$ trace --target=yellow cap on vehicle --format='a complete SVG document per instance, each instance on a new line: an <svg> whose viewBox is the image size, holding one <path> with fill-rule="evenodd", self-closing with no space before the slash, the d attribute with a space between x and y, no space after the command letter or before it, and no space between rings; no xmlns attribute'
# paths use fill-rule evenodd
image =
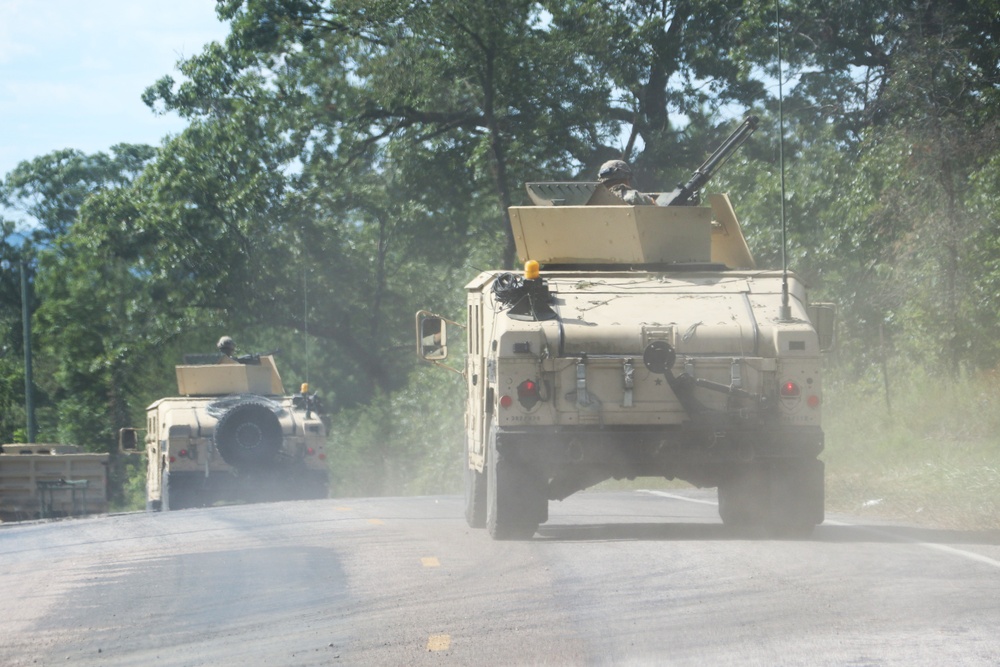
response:
<svg viewBox="0 0 1000 667"><path fill-rule="evenodd" d="M524 273L524 279L537 279L540 274L539 263L535 260L528 260L525 262Z"/></svg>

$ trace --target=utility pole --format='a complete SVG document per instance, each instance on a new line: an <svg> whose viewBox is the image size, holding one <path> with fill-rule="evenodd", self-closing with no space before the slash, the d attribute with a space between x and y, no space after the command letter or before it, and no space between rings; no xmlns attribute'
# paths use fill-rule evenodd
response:
<svg viewBox="0 0 1000 667"><path fill-rule="evenodd" d="M28 273L26 263L22 258L20 267L23 337L25 368L25 406L27 421L27 444L35 443L36 434L33 393L33 382L30 311L28 283L27 277Z"/></svg>

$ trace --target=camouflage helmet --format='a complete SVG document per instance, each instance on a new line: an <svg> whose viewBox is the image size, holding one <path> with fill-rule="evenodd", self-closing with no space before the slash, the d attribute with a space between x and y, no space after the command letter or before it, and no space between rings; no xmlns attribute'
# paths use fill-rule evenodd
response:
<svg viewBox="0 0 1000 667"><path fill-rule="evenodd" d="M598 179L600 183L615 182L626 182L630 180L632 175L632 171L629 165L623 160L611 160L602 164L599 171Z"/></svg>
<svg viewBox="0 0 1000 667"><path fill-rule="evenodd" d="M232 338L228 336L222 336L217 343L217 349L223 354L230 356L235 352L236 347Z"/></svg>

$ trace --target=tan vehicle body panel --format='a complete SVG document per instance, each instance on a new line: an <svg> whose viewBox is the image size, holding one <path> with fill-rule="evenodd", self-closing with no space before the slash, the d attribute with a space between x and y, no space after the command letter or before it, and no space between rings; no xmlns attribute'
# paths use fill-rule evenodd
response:
<svg viewBox="0 0 1000 667"><path fill-rule="evenodd" d="M528 184L535 205L508 209L519 260L540 264L540 277L516 279L502 271L484 271L467 284L466 362L467 519L473 527L487 526L494 537L525 536L547 518L546 500L560 499L604 479L662 476L720 489L720 513L725 521L743 521L742 505L756 504L752 518L800 528L822 522L823 484L821 412L822 380L821 343L803 285L792 272L757 269L728 196L707 195L708 206L632 206L617 204L598 183ZM666 348L671 356L665 369L645 361L647 354Z"/></svg>
<svg viewBox="0 0 1000 667"><path fill-rule="evenodd" d="M260 365L242 364L228 358L223 358L219 363L210 365L179 365L175 367L179 394L186 396L223 395L234 393L244 393L264 395L284 395L284 388L272 357L265 355L260 357Z"/></svg>
<svg viewBox="0 0 1000 667"><path fill-rule="evenodd" d="M792 320L780 322L782 272L753 270L754 262L728 197L723 194L708 195L709 207L560 206L511 207L511 214L519 258L547 264L575 264L574 270L542 271L559 310L560 319L532 323L504 317L492 304L488 290L501 271L484 271L466 286L468 307L467 376L470 380L467 434L473 466L482 471L486 432L483 406L489 386L496 387L494 402L528 376L537 377L552 387L553 399L527 409L515 401L507 410L495 406L499 426L604 424L617 425L680 424L688 419L684 410L642 364L642 351L653 340L667 340L679 353L677 365L713 382L731 384L737 358L740 383L752 388L789 379L807 378L813 394L821 394L819 341L807 314L805 287L789 273ZM605 270L604 264L651 264L679 262L726 263L726 269L664 272ZM805 410L806 398L778 401L781 422L820 426L820 410ZM580 406L563 398L577 386L575 357L588 354L588 390L596 402ZM622 359L631 359L634 371L631 404L626 406ZM701 399L708 407L725 408L727 395L702 391ZM490 379L486 351L495 339L497 365L501 370ZM514 354L514 343L528 344L534 355Z"/></svg>

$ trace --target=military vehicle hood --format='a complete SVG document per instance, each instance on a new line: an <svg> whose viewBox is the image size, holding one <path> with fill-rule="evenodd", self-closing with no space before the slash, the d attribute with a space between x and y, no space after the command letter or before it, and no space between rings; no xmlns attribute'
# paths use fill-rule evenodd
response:
<svg viewBox="0 0 1000 667"><path fill-rule="evenodd" d="M561 322L561 355L600 354L641 354L649 339L662 339L689 353L702 353L742 355L752 353L756 346L756 323L748 303L749 281L744 277L695 276L675 277L648 275L641 277L582 279L549 279L549 286L553 293L552 307Z"/></svg>

